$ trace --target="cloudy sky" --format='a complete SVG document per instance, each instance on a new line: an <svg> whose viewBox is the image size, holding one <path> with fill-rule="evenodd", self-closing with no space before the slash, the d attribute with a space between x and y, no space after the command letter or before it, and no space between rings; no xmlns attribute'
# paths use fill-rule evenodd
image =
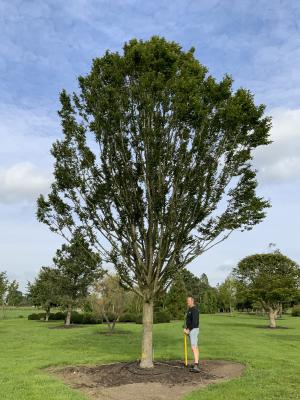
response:
<svg viewBox="0 0 300 400"><path fill-rule="evenodd" d="M210 73L219 79L227 72L233 76L236 87L244 86L255 94L255 102L267 104L267 113L273 117L272 139L274 143L256 154L255 163L259 171L259 193L272 201L272 206L265 221L250 232L233 234L229 239L200 257L189 268L196 274L207 273L212 284L222 281L239 259L252 253L266 251L271 241L288 256L300 262L299 232L300 224L300 73L300 2L296 0L258 0L254 2L249 0L154 0L150 1L134 0L42 0L0 0L0 225L0 270L7 270L10 279L17 279L24 290L27 280L32 280L41 266L50 264L55 250L61 243L60 239L35 220L35 199L39 193L46 193L51 179L53 161L49 153L52 142L61 135L57 113L59 92L63 87L69 91L77 88L76 76L88 72L93 58L102 55L106 49L121 50L124 42L134 37L146 39L154 35L161 35L181 43L185 50L195 45L197 58L209 68Z"/></svg>

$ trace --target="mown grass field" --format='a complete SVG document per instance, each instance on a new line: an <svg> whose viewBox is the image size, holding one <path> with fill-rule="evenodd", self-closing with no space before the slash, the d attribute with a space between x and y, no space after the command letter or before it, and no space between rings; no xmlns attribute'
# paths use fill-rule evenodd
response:
<svg viewBox="0 0 300 400"><path fill-rule="evenodd" d="M8 319L0 320L0 400L84 400L84 396L68 387L58 380L46 374L42 369L48 366L59 365L90 364L139 359L141 326L134 324L120 324L116 329L130 331L126 334L100 335L98 331L107 329L105 325L88 326L67 330L48 328L60 324L54 321L47 323L19 318L19 315L28 315L28 310L13 310L6 313ZM203 390L191 393L185 400L271 400L275 399L288 400L300 399L300 318L287 316L280 320L278 325L290 329L279 329L275 331L261 328L266 326L266 321L260 317L241 315L230 316L224 315L201 315L200 349L202 359L224 359L238 361L247 364L246 372L241 378L217 385L213 385ZM180 321L167 324L154 325L155 357L158 359L182 359L183 341Z"/></svg>

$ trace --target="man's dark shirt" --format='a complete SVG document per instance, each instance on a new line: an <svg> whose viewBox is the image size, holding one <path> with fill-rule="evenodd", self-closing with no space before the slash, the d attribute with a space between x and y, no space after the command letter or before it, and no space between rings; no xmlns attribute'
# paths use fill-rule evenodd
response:
<svg viewBox="0 0 300 400"><path fill-rule="evenodd" d="M199 328L199 311L197 307L198 306L194 306L190 308L189 308L187 312L186 319L186 328L190 330L194 329L195 328Z"/></svg>

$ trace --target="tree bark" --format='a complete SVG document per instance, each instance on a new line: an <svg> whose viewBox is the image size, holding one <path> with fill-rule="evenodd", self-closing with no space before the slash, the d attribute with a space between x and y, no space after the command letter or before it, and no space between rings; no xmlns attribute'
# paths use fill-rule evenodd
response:
<svg viewBox="0 0 300 400"><path fill-rule="evenodd" d="M45 320L47 323L49 319L50 309L50 307L49 309L46 309Z"/></svg>
<svg viewBox="0 0 300 400"><path fill-rule="evenodd" d="M140 367L143 368L153 368L153 301L145 301L143 305L143 328L142 347L142 351Z"/></svg>
<svg viewBox="0 0 300 400"><path fill-rule="evenodd" d="M72 306L73 305L69 304L67 310L67 312L65 324L67 326L69 326L71 322L71 318Z"/></svg>
<svg viewBox="0 0 300 400"><path fill-rule="evenodd" d="M278 309L276 309L270 308L269 311L269 327L272 328L276 328L276 316L277 318Z"/></svg>

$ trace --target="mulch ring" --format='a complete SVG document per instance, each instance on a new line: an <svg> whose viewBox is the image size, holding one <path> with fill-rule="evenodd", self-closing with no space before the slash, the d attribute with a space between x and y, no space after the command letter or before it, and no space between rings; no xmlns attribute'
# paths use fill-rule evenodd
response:
<svg viewBox="0 0 300 400"><path fill-rule="evenodd" d="M94 400L98 399L117 400L132 400L133 398L139 400L170 400L170 395L173 400L179 399L184 395L191 391L211 384L220 382L241 376L246 366L234 362L215 360L208 360L201 363L201 373L196 373L190 372L180 361L156 362L154 368L150 369L140 369L138 362L118 363L104 365L88 366L74 366L62 368L48 368L47 371L61 379L67 384L73 388L81 391L89 398Z"/></svg>

